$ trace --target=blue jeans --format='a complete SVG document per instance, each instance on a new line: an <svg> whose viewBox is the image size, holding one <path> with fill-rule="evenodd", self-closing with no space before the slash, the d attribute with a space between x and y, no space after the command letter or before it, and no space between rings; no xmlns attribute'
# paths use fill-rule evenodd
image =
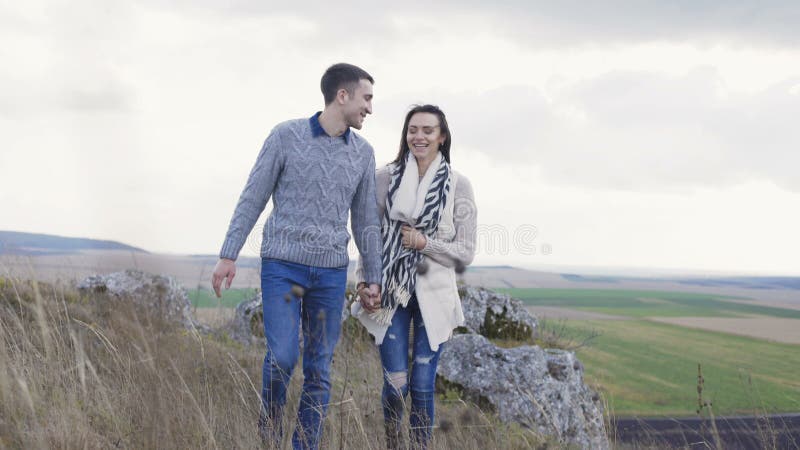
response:
<svg viewBox="0 0 800 450"><path fill-rule="evenodd" d="M404 408L404 399L410 389L411 397L410 425L411 429L411 448L426 448L431 438L434 419L434 393L436 370L442 346L435 352L431 350L415 294L410 300L407 306L398 308L379 348L384 372L384 379L382 395L382 402L388 448L400 448L400 430ZM408 353L412 321L413 323L413 336L412 367L409 381L408 369L409 365Z"/></svg>
<svg viewBox="0 0 800 450"><path fill-rule="evenodd" d="M299 355L299 332L301 325L304 341L303 364L304 379L297 418L297 425L291 441L295 449L318 448L324 420L330 396L330 368L336 344L339 338L346 283L347 267L337 268L321 268L263 257L261 271L263 319L267 347L263 366L262 389L262 406L259 421L259 429L262 439L268 444L278 444L283 436L282 417L285 404L287 387Z"/></svg>

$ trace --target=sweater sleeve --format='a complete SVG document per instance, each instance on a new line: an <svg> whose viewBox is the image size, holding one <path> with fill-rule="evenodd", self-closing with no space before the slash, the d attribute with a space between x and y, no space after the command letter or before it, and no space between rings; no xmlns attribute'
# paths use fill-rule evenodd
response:
<svg viewBox="0 0 800 450"><path fill-rule="evenodd" d="M369 147L369 162L363 174L352 201L351 208L351 223L354 239L360 254L359 263L361 271L358 275L363 276L363 280L370 284L381 284L381 256L382 244L380 224L376 199L375 176L375 165L374 152Z"/></svg>
<svg viewBox="0 0 800 450"><path fill-rule="evenodd" d="M389 176L388 168L385 166L375 171L375 176L376 206L380 223L382 224L384 217L386 197L388 192ZM364 267L364 258L360 257L358 260L355 274L357 282L366 281ZM379 237L381 246L380 251L382 253L382 236L379 229ZM380 253L378 257L382 257Z"/></svg>
<svg viewBox="0 0 800 450"><path fill-rule="evenodd" d="M219 257L236 260L249 234L271 196L281 172L284 163L281 140L277 126L265 140L239 199L230 222L220 253Z"/></svg>
<svg viewBox="0 0 800 450"><path fill-rule="evenodd" d="M422 249L422 253L439 263L447 267L455 267L458 260L465 266L470 264L474 260L477 237L477 209L472 188L468 179L462 175L459 176L454 198L454 215L455 237L451 242L433 238L427 238L426 246Z"/></svg>

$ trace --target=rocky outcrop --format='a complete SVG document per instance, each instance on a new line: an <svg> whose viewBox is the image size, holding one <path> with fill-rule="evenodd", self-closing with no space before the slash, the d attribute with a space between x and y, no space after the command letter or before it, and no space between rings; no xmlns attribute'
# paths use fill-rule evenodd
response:
<svg viewBox="0 0 800 450"><path fill-rule="evenodd" d="M537 319L528 312L519 300L513 299L510 296L479 287L463 286L459 291L466 323L464 328L470 333L476 333L494 339L508 339L523 340L531 338L539 325Z"/></svg>
<svg viewBox="0 0 800 450"><path fill-rule="evenodd" d="M229 336L234 340L245 345L258 344L263 344L264 340L264 335L262 301L261 291L258 291L253 297L248 300L242 301L236 308L234 316L228 331Z"/></svg>
<svg viewBox="0 0 800 450"><path fill-rule="evenodd" d="M519 423L543 434L555 436L562 443L583 448L608 448L609 444L605 432L602 403L597 395L583 383L583 367L573 352L561 350L544 350L537 346L526 345L510 349L499 348L488 339L529 341L538 330L538 320L526 310L521 302L506 295L479 287L463 286L460 291L465 319L464 334L455 335L444 347L437 370L437 385L440 390L454 390L483 408L495 412L501 421Z"/></svg>
<svg viewBox="0 0 800 450"><path fill-rule="evenodd" d="M155 275L136 270L126 270L104 275L96 275L88 277L78 284L78 289L85 292L99 293L108 295L113 298L130 301L157 312L164 318L178 323L187 328L196 328L204 332L209 331L208 327L198 323L193 316L190 302L185 289L174 277Z"/></svg>
<svg viewBox="0 0 800 450"><path fill-rule="evenodd" d="M483 336L475 334L455 335L446 345L439 361L437 383L440 389L457 390L464 397L487 409L494 411L503 422L516 422L534 429L543 434L556 436L560 442L580 448L604 449L609 447L603 420L602 405L598 396L583 384L583 367L572 352L561 350L544 350L536 346L523 346L510 349L499 348Z"/></svg>

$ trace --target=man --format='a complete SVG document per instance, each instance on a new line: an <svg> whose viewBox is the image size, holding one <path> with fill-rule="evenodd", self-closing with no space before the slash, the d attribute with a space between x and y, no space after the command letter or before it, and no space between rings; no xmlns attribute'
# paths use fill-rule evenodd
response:
<svg viewBox="0 0 800 450"><path fill-rule="evenodd" d="M348 263L347 244L350 237L346 228L349 210L354 238L365 265L363 284L359 283L360 295L377 307L380 301L381 263L381 234L375 194L375 163L373 150L369 143L349 128L361 129L366 116L372 113L373 78L365 71L351 64L336 64L327 69L320 82L326 108L309 118L292 120L278 124L265 141L236 207L212 277L212 284L218 297L224 280L228 289L235 275L235 261L246 239L271 196L274 207L263 229L261 280L264 327L267 346L263 367L262 404L259 430L266 443L279 443L283 432L281 416L286 402L287 387L299 353L298 333L301 325L304 339L303 368L304 379L296 427L292 440L294 448L318 448L323 423L330 395L330 366L340 330Z"/></svg>

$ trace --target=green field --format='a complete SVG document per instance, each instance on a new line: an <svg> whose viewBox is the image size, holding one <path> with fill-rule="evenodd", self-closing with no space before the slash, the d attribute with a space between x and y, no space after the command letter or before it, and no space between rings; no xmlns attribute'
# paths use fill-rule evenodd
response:
<svg viewBox="0 0 800 450"><path fill-rule="evenodd" d="M194 289L188 291L188 297L192 305L198 308L219 307L219 306L231 308L235 308L240 302L252 298L255 294L256 290L252 288L244 289L231 289L222 291L222 298L218 299L213 291L202 289Z"/></svg>
<svg viewBox="0 0 800 450"><path fill-rule="evenodd" d="M738 300L742 298L705 294L677 292L618 290L586 289L562 289L504 288L496 291L509 294L529 305L540 306L553 306L632 317L737 317L756 314L765 316L800 319L800 310L789 309L736 302L731 300Z"/></svg>
<svg viewBox="0 0 800 450"><path fill-rule="evenodd" d="M800 365L800 346L774 343L762 340L641 320L566 321L567 330L575 336L587 335L592 329L602 334L590 342L589 346L578 349L578 357L584 363L586 380L603 391L611 413L618 417L663 415L672 416L687 416L695 414L697 406L697 365L701 363L705 382L704 398L713 402L714 413L727 415L800 411L800 379L796 376Z"/></svg>
<svg viewBox="0 0 800 450"><path fill-rule="evenodd" d="M707 294L675 292L586 289L498 289L530 305L558 307L603 313L631 318L627 320L571 320L564 322L566 332L579 342L593 331L600 334L576 352L584 364L586 379L602 391L614 416L686 416L694 414L697 408L697 370L700 363L705 381L704 399L712 401L715 414L752 414L756 412L800 412L800 379L796 376L800 365L800 346L717 332L660 323L645 319L649 317L734 317L759 316L800 319L800 310L788 309L735 302L741 298Z"/></svg>

